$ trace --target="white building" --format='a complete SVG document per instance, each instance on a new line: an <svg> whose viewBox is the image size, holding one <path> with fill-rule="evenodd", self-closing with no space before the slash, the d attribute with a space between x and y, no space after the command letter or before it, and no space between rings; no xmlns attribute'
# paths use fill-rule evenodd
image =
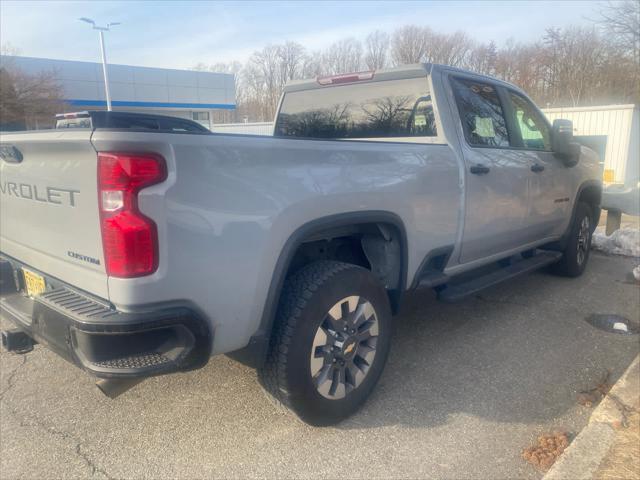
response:
<svg viewBox="0 0 640 480"><path fill-rule="evenodd" d="M580 137L580 141L595 149L601 156L604 162L603 178L606 183L624 184L630 188L636 186L640 180L640 111L633 105L609 105L607 106L551 108L542 109L550 121L559 118L567 119L573 122L575 136Z"/></svg>

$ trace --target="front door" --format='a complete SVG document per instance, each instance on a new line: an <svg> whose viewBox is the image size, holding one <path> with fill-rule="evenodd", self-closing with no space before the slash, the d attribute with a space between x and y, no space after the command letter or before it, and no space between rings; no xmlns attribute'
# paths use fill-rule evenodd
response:
<svg viewBox="0 0 640 480"><path fill-rule="evenodd" d="M526 225L529 206L529 193L530 159L511 149L505 113L496 85L484 80L477 80L472 77L457 77L450 77L461 122L464 139L461 143L465 164L465 216L460 263L466 263L516 248L527 243Z"/></svg>
<svg viewBox="0 0 640 480"><path fill-rule="evenodd" d="M562 234L566 226L565 222L569 216L569 210L572 204L571 193L573 188L572 173L553 153L551 149L551 140L550 127L543 115L528 98L515 91L508 90L506 95L510 104L510 110L513 120L514 130L515 142L519 143L520 155L531 163L530 188L530 206L527 218L527 228L528 234L532 240L541 240Z"/></svg>

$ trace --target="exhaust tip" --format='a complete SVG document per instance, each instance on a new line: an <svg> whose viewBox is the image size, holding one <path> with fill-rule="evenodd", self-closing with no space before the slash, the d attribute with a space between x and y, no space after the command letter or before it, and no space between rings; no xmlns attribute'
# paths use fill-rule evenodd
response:
<svg viewBox="0 0 640 480"><path fill-rule="evenodd" d="M142 382L145 378L132 378L130 379L99 379L96 383L96 387L106 396L112 399L114 399Z"/></svg>

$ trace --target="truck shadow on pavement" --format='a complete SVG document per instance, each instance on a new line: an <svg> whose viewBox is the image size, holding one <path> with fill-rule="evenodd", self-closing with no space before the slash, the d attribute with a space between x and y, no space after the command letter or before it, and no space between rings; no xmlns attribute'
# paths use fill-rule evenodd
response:
<svg viewBox="0 0 640 480"><path fill-rule="evenodd" d="M437 301L432 291L415 291L406 297L401 314L396 317L392 349L386 369L374 394L361 412L342 424L342 428L359 428L398 424L434 426L446 423L451 415L462 413L499 422L518 423L540 423L560 417L569 409L575 408L579 392L596 384L610 370L612 382L617 379L640 351L637 335L625 336L599 331L584 321L593 312L617 313L637 318L639 314L638 285L625 285L626 279L620 268L611 269L605 262L620 263L620 259L594 255L592 270L580 279L568 279L555 277L546 272L539 272L493 288L457 304L444 304Z"/></svg>

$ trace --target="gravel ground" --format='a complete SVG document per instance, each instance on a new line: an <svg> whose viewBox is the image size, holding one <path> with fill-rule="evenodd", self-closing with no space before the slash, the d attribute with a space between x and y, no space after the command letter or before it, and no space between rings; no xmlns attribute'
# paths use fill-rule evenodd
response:
<svg viewBox="0 0 640 480"><path fill-rule="evenodd" d="M614 313L638 320L640 308L639 287L631 281L631 259L593 254L587 273L579 279L563 279L539 272L493 288L472 299L453 305L438 303L430 291L415 292L407 299L402 314L398 316L389 363L375 393L360 413L337 427L321 429L306 426L286 411L276 408L257 385L254 371L224 356L214 358L203 370L147 380L114 401L101 395L89 377L40 346L26 356L0 353L0 478L5 479L23 478L306 478L540 478L542 474L523 461L520 453L540 435L556 429L576 433L587 423L591 410L577 403L578 392L594 387L608 370L614 382L640 351L639 338L600 331L583 320L592 313Z"/></svg>

